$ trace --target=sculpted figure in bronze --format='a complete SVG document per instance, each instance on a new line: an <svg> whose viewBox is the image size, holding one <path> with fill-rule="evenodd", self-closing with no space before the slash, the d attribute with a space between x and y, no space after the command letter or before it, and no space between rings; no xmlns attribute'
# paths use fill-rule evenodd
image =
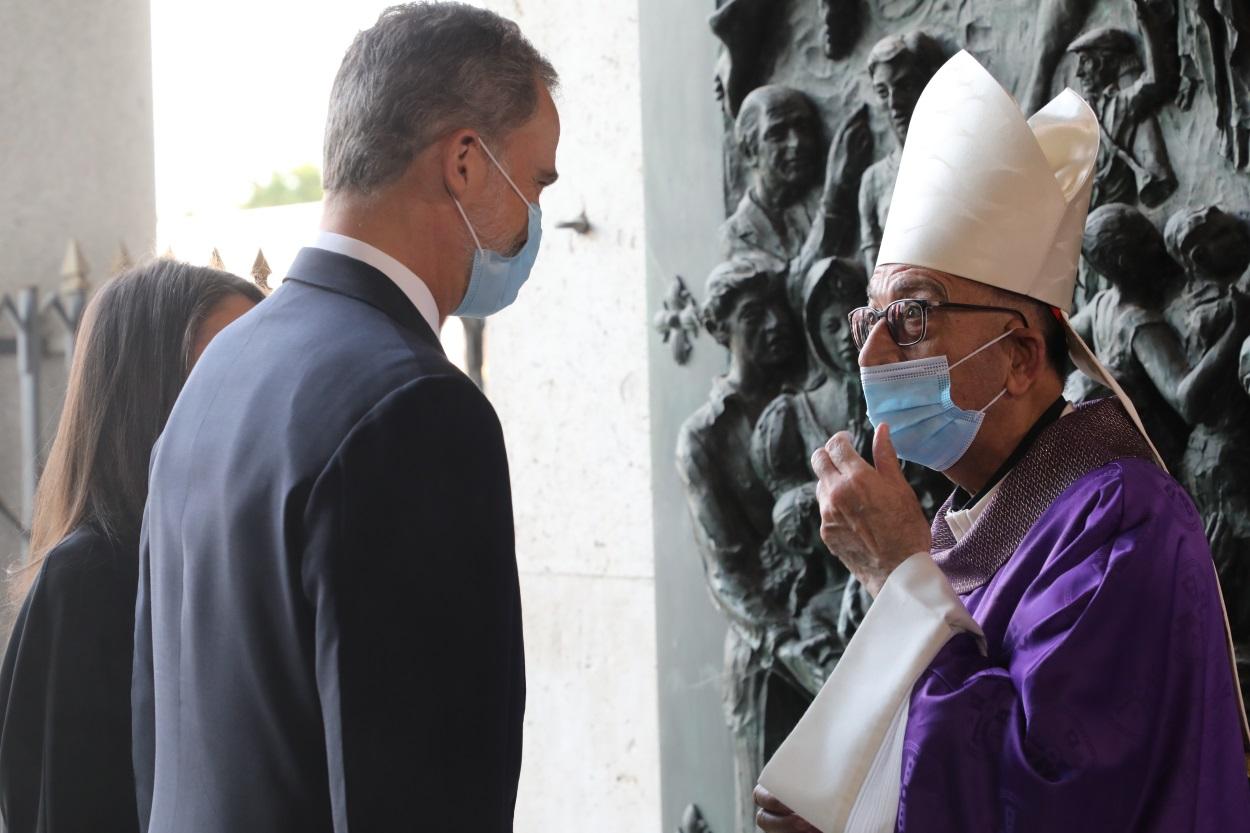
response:
<svg viewBox="0 0 1250 833"><path fill-rule="evenodd" d="M817 211L817 178L820 160L820 126L813 103L799 90L777 85L768 85L754 90L744 99L735 126L735 135L744 165L748 172L748 186L735 212L720 228L726 254L759 249L786 262L798 254L810 230Z"/></svg>
<svg viewBox="0 0 1250 833"><path fill-rule="evenodd" d="M1179 465L1189 428L1183 415L1193 413L1214 377L1208 372L1194 373L1185 354L1181 339L1164 314L1183 290L1185 279L1180 267L1168 254L1161 232L1134 206L1113 202L1089 213L1083 239L1083 254L1090 267L1107 282L1108 287L1098 292L1072 319L1073 326L1134 401L1150 435L1171 471ZM1066 393L1075 402L1111 394L1082 373L1074 372L1069 378Z"/></svg>
<svg viewBox="0 0 1250 833"><path fill-rule="evenodd" d="M817 263L808 273L803 300L803 323L808 349L818 365L820 376L806 389L782 392L766 407L757 423L752 441L752 457L757 471L776 495L815 480L809 461L812 452L839 431L850 430L859 449L870 454L871 431L862 397L856 351L850 335L848 317L851 310L863 305L866 294L866 279L859 265L831 257Z"/></svg>
<svg viewBox="0 0 1250 833"><path fill-rule="evenodd" d="M859 16L860 12L858 0L817 0L821 23L822 41L824 55L831 60L841 60L851 51L858 40L860 32Z"/></svg>
<svg viewBox="0 0 1250 833"><path fill-rule="evenodd" d="M742 253L715 268L708 279L701 311L706 330L729 352L729 371L714 381L709 401L688 418L678 433L677 461L713 601L731 622L725 649L725 710L735 741L735 768L742 820L751 819L751 790L766 757L791 728L810 698L782 663L777 662L778 642L793 638L790 592L804 567L773 540L772 500L769 490L750 464L750 440L755 423L765 406L776 396L802 350L785 295L785 265L778 259L756 252Z"/></svg>
<svg viewBox="0 0 1250 833"><path fill-rule="evenodd" d="M886 36L874 46L868 57L868 72L874 94L887 116L897 143L891 152L867 168L860 182L858 197L861 252L868 274L874 269L897 172L902 149L916 102L928 81L945 60L944 51L936 39L920 30L903 34Z"/></svg>
<svg viewBox="0 0 1250 833"><path fill-rule="evenodd" d="M654 325L679 363L688 359L697 330L709 332L730 354L728 373L714 381L708 401L679 428L678 462L709 591L730 624L725 657L725 706L736 749L737 828L752 829L750 795L755 773L838 661L871 600L821 544L809 462L812 450L840 430L850 431L860 453L870 458L872 443L845 314L864 303L866 277L874 269L901 155L919 94L954 49L965 48L988 63L1031 114L1071 82L1096 111L1103 132L1094 194L1083 243L1082 288L1072 323L1132 397L1159 451L1198 503L1220 570L1241 657L1250 658L1250 301L1250 232L1239 212L1250 210L1244 174L1250 166L1250 7L1240 0L1014 0L980 4L937 0L716 0L709 24L722 45L715 68L726 133L711 153L723 154L727 216L718 230L723 262L702 294L668 282ZM911 465L903 470L931 513L953 488L942 475ZM1107 394L1076 373L1064 393L1074 402ZM707 826L693 809L680 821L689 833Z"/></svg>
<svg viewBox="0 0 1250 833"><path fill-rule="evenodd" d="M784 86L770 85L754 89L744 100L735 125L735 135L748 178L748 186L735 211L720 229L724 254L758 250L790 263L788 297L797 315L803 278L814 261L837 252L853 241L853 189L872 151L866 111L862 108L849 115L830 144L823 185L818 188L822 147L819 118L811 101L804 93Z"/></svg>
<svg viewBox="0 0 1250 833"><path fill-rule="evenodd" d="M1149 207L1158 206L1176 190L1177 182L1154 111L1175 94L1178 80L1173 46L1169 46L1166 35L1169 24L1167 4L1152 3L1147 0L1134 0L1134 8L1142 34L1144 60L1138 55L1138 38L1126 30L1112 27L1099 27L1076 38L1067 49L1078 58L1077 74L1087 101L1097 114L1103 133L1091 207L1113 202L1141 203Z"/></svg>
<svg viewBox="0 0 1250 833"><path fill-rule="evenodd" d="M731 119L736 116L743 99L759 82L761 59L761 34L769 17L776 15L777 7L775 0L727 0L708 17L709 27L722 44L715 70L715 91L725 113Z"/></svg>
<svg viewBox="0 0 1250 833"><path fill-rule="evenodd" d="M1169 252L1184 268L1189 278L1183 294L1168 311L1172 326L1182 334L1185 359L1212 378L1185 417L1192 427L1177 476L1202 511L1230 610L1230 620L1244 659L1250 645L1250 607L1244 601L1250 592L1250 536L1245 520L1250 509L1250 400L1237 394L1238 353L1250 332L1250 298L1241 282L1250 263L1250 229L1244 219L1213 206L1183 208L1168 220L1164 233ZM1250 688L1250 677L1242 675L1243 688Z"/></svg>
<svg viewBox="0 0 1250 833"><path fill-rule="evenodd" d="M758 418L751 444L752 464L774 497L774 535L805 565L801 581L796 583L791 601L799 639L783 647L783 658L791 659L792 669L813 695L818 691L867 608L869 600L858 583L829 554L819 538L819 517L814 494L815 477L808 463L812 452L840 430L850 431L860 449L870 454L871 434L859 384L857 354L849 332L848 312L862 304L866 291L865 276L857 263L828 257L814 265L807 276L803 298L803 321L808 350L819 372L805 388L780 393ZM818 638L836 636L836 641Z"/></svg>
<svg viewBox="0 0 1250 833"><path fill-rule="evenodd" d="M1223 154L1240 172L1250 171L1250 7L1242 0L1189 0L1178 3L1179 23L1177 30L1183 73L1180 105L1189 111L1197 94L1203 87L1215 106L1215 122L1220 135L1220 147Z"/></svg>

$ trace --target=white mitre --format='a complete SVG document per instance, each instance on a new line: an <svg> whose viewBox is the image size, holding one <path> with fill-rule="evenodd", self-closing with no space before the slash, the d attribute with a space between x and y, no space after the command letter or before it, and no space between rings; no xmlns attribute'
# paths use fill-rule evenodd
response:
<svg viewBox="0 0 1250 833"><path fill-rule="evenodd" d="M1028 121L1010 95L967 51L961 51L942 66L929 82L915 106L902 156L876 265L905 264L926 267L1034 298L1055 308L1065 327L1070 354L1077 368L1116 393L1142 434L1150 441L1135 408L1118 383L1067 322L1073 302L1083 232L1094 180L1101 130L1095 113L1079 95L1067 88Z"/></svg>

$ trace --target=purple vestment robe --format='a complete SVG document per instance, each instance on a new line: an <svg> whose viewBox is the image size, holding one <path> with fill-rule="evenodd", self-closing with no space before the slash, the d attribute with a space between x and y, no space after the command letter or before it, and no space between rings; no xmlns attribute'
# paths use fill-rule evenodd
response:
<svg viewBox="0 0 1250 833"><path fill-rule="evenodd" d="M1125 456L1084 471L1044 508L999 564L982 565L985 582L966 592L951 581L985 634L989 656L982 656L973 637L963 633L946 644L913 688L905 737L897 829L903 833L1094 833L1250 832L1250 797L1236 696L1216 578L1200 518L1187 495L1172 478L1148 460ZM1048 429L1030 456L1066 453L1060 425L1080 427L1082 409ZM939 545L944 511L935 523L935 545ZM976 526L995 521L987 512Z"/></svg>

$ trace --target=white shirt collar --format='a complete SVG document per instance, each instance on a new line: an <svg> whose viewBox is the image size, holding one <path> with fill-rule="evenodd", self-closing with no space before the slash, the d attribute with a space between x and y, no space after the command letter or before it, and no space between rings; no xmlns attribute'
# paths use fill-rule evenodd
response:
<svg viewBox="0 0 1250 833"><path fill-rule="evenodd" d="M439 311L433 295L422 279L396 259L371 245L351 237L329 231L321 230L311 246L354 258L380 271L396 284L423 317L436 335L440 332Z"/></svg>
<svg viewBox="0 0 1250 833"><path fill-rule="evenodd" d="M974 504L962 510L948 512L945 517L946 522L956 542L960 541L971 529L975 522L989 505L990 501L1001 485L1002 480L980 498Z"/></svg>

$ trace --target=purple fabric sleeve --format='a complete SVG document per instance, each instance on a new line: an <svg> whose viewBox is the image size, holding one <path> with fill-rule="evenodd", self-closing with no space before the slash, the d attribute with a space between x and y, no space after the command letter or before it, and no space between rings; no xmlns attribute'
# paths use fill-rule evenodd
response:
<svg viewBox="0 0 1250 833"><path fill-rule="evenodd" d="M960 636L948 643L914 687L905 739L898 826L905 833L1143 831L1250 832L1250 798L1235 695L1215 577L1199 516L1177 483L1149 462L1125 459L1085 475L1049 507L1014 554L989 583L964 597L965 605L985 630L990 656L982 658L971 638Z"/></svg>

